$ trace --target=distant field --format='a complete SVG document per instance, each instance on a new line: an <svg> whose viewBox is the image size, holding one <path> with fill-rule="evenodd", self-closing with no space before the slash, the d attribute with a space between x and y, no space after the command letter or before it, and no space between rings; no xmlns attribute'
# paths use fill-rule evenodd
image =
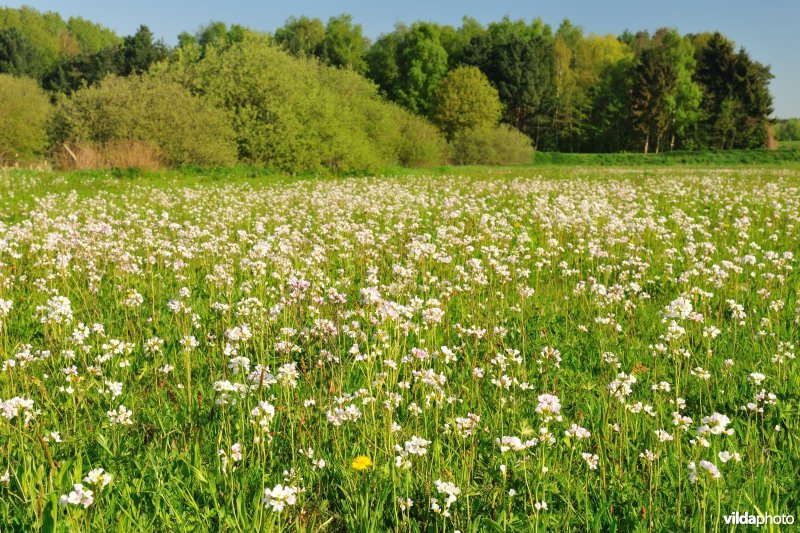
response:
<svg viewBox="0 0 800 533"><path fill-rule="evenodd" d="M777 517L781 525L800 508L800 373L797 358L800 327L800 169L726 165L734 168L586 168L603 157L585 155L580 166L463 167L381 178L290 178L255 169L136 172L0 172L0 528L4 531L590 531L727 531L726 518L735 512Z"/></svg>

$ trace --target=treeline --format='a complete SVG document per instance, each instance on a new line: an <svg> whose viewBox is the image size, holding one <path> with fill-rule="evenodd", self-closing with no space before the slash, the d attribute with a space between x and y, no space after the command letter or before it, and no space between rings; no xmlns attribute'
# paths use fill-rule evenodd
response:
<svg viewBox="0 0 800 533"><path fill-rule="evenodd" d="M513 163L530 162L533 150L584 151L661 151L679 149L763 147L770 129L769 71L720 34L684 35L668 29L615 36L587 35L566 21L554 32L539 20L529 23L505 19L485 26L467 17L460 28L423 22L401 26L371 43L348 14L329 19L291 18L272 35L218 22L178 37L178 45L171 49L142 25L134 35L122 37L92 22L24 8L0 8L0 164L10 164L51 157L61 166L98 166L227 165L242 161L293 171L327 168L342 171L374 170L389 165L417 166L444 163Z"/></svg>
<svg viewBox="0 0 800 533"><path fill-rule="evenodd" d="M538 150L601 152L700 149L755 148L766 145L772 102L768 89L769 68L751 59L744 49L735 50L734 43L720 33L683 35L672 29L661 29L651 35L646 32L626 33L618 37L592 35L566 21L555 31L538 20L530 24L507 19L484 26L467 17L460 28L421 22L410 26L398 25L394 32L381 37L364 52L367 75L378 83L385 95L417 113L428 114L436 86L446 73L465 64L478 67L498 90L504 110L502 120L530 136ZM289 21L287 28L297 27L297 21Z"/></svg>
<svg viewBox="0 0 800 533"><path fill-rule="evenodd" d="M778 141L800 141L800 118L777 120L774 125L774 132Z"/></svg>

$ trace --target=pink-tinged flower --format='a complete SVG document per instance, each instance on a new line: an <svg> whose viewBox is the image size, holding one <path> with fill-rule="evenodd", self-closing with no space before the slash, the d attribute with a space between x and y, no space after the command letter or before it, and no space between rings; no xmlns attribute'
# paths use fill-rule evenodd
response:
<svg viewBox="0 0 800 533"><path fill-rule="evenodd" d="M62 495L59 501L60 505L65 506L69 504L76 505L83 505L84 508L88 508L94 501L93 491L84 488L82 484L78 483L73 485L74 490L67 495Z"/></svg>
<svg viewBox="0 0 800 533"><path fill-rule="evenodd" d="M279 513L283 511L285 507L294 505L296 503L296 499L299 489L295 487L284 486L281 484L277 484L274 488L270 489L268 488L264 490L264 496L262 501L266 506L270 507L272 511Z"/></svg>

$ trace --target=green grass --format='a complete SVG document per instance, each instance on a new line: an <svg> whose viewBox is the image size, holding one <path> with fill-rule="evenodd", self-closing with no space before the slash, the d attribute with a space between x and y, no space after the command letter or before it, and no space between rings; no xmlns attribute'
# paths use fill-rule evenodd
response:
<svg viewBox="0 0 800 533"><path fill-rule="evenodd" d="M0 524L9 531L550 531L639 531L726 530L723 517L732 512L797 514L800 498L798 339L800 335L800 172L792 168L592 168L588 166L446 167L432 170L387 169L385 178L289 177L258 169L74 173L17 171L0 173L0 450ZM281 512L263 498L279 485L298 490ZM60 502L78 483L95 492L90 506ZM703 419L717 413L730 417L731 434L701 429ZM82 479L98 467L113 476L107 486ZM675 412L690 418L684 430L672 424ZM566 435L575 424L591 434L586 438ZM131 411L130 423L116 423L122 406ZM700 463L708 460L721 472L716 480ZM359 471L352 462L361 455L372 464ZM740 454L741 460L721 461L722 451ZM692 461L700 474L696 484L689 478Z"/></svg>
<svg viewBox="0 0 800 533"><path fill-rule="evenodd" d="M644 166L668 167L677 166L720 167L731 166L788 166L795 167L800 166L800 149L794 145L783 146L778 150L735 150L713 151L681 151L665 152L660 154L626 153L576 154L553 152L537 152L534 159L534 165L624 166L622 167Z"/></svg>

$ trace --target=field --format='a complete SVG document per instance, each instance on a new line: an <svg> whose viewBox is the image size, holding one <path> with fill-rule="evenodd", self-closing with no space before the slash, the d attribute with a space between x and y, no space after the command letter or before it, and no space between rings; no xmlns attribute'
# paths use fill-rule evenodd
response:
<svg viewBox="0 0 800 533"><path fill-rule="evenodd" d="M330 179L133 176L17 171L0 174L0 517L3 530L88 531L640 531L729 530L725 517L735 512L784 520L800 511L800 371L796 360L800 327L800 170L772 168L634 170L522 167L474 170L465 175Z"/></svg>

